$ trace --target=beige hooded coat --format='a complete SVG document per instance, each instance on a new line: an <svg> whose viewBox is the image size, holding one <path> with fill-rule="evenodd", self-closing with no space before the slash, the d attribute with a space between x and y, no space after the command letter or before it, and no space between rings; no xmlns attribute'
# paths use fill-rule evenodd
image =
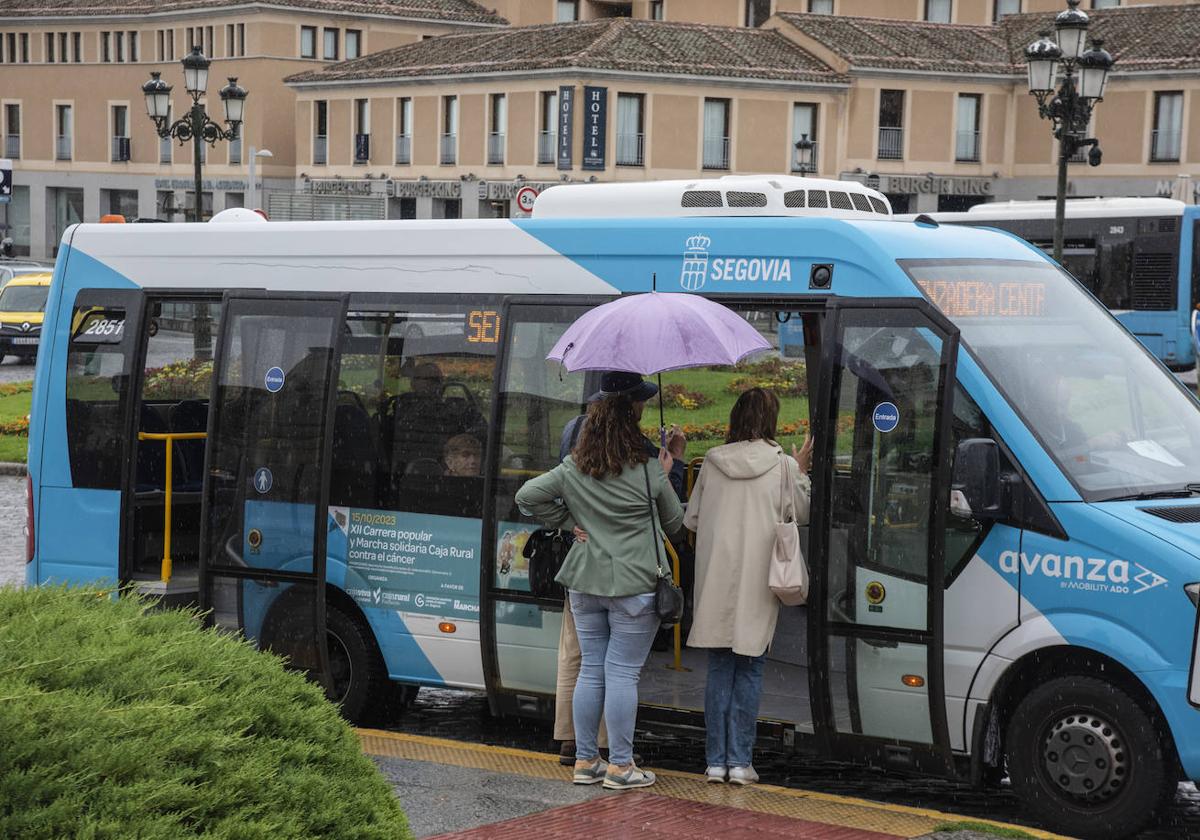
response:
<svg viewBox="0 0 1200 840"><path fill-rule="evenodd" d="M708 451L685 513L684 525L697 534L693 624L687 642L690 647L731 649L737 654L755 657L765 652L773 638L780 603L768 586L768 575L780 507L782 486L791 487L797 522L802 526L809 521L809 479L775 442L758 440L721 445ZM787 469L786 480L779 472Z"/></svg>

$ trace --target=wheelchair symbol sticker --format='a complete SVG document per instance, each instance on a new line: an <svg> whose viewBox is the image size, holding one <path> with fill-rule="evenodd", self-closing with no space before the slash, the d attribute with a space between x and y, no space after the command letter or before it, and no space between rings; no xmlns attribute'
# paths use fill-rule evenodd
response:
<svg viewBox="0 0 1200 840"><path fill-rule="evenodd" d="M273 483L273 476L270 470L265 467L261 467L254 473L254 487L259 494L265 494L271 490Z"/></svg>
<svg viewBox="0 0 1200 840"><path fill-rule="evenodd" d="M277 393L283 388L285 380L285 375L281 368L277 367L272 367L266 372L264 384L267 390L272 393Z"/></svg>
<svg viewBox="0 0 1200 840"><path fill-rule="evenodd" d="M899 421L899 411L896 405L890 402L881 402L875 407L872 418L874 426L880 433L888 433L894 431L898 425Z"/></svg>

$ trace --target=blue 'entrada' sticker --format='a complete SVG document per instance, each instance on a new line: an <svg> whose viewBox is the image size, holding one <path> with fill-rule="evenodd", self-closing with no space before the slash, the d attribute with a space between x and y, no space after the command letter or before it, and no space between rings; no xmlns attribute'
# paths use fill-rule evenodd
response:
<svg viewBox="0 0 1200 840"><path fill-rule="evenodd" d="M899 422L899 411L896 405L890 402L882 402L875 407L872 418L874 426L880 433L888 433L894 430L897 426Z"/></svg>
<svg viewBox="0 0 1200 840"><path fill-rule="evenodd" d="M283 388L285 380L285 375L282 369L278 367L272 367L266 372L265 379L265 386L268 391L275 393L279 391Z"/></svg>

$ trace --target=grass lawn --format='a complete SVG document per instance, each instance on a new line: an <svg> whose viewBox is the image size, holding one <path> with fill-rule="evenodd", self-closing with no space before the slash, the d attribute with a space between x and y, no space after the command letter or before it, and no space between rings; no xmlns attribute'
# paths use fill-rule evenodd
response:
<svg viewBox="0 0 1200 840"><path fill-rule="evenodd" d="M0 426L7 427L11 424L23 422L30 412L32 391L24 388L31 388L32 383L21 383L13 387L23 389L15 393L0 393ZM12 434L0 433L0 461L25 463L27 460L28 434Z"/></svg>

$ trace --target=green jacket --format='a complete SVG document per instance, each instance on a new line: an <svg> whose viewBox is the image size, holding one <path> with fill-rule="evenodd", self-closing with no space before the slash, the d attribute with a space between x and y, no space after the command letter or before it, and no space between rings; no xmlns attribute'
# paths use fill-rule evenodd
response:
<svg viewBox="0 0 1200 840"><path fill-rule="evenodd" d="M657 561L650 520L650 508L643 465L627 466L619 476L595 479L578 471L570 456L554 469L526 482L515 495L519 511L543 523L546 527L570 530L577 525L589 534L586 542L577 542L570 550L556 580L569 589L594 595L615 597L649 593L656 589ZM657 511L659 537L674 535L682 528L683 509L663 470L653 458L646 466ZM669 560L663 545L657 547L664 569L669 569Z"/></svg>

